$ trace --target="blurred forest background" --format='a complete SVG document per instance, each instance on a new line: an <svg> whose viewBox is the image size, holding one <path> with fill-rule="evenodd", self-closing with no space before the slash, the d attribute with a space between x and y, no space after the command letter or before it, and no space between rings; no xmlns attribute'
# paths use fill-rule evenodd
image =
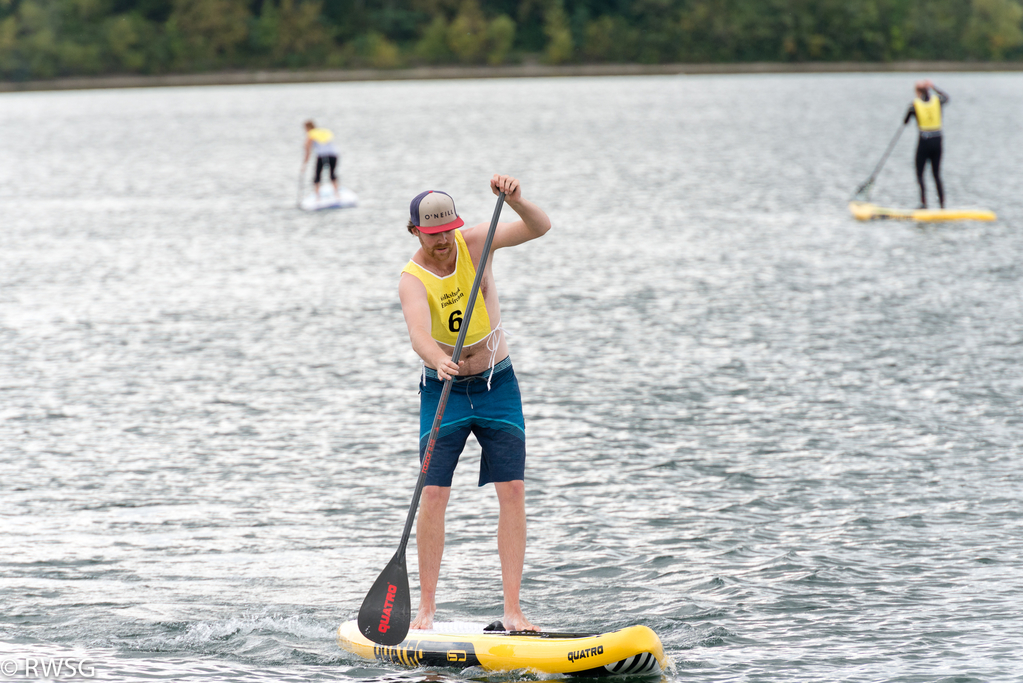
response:
<svg viewBox="0 0 1023 683"><path fill-rule="evenodd" d="M424 65L497 65L536 62L549 64L614 63L790 62L934 60L1023 61L1023 5L1013 0L0 0L0 80L14 81L74 75L187 73L241 69L394 68Z"/></svg>

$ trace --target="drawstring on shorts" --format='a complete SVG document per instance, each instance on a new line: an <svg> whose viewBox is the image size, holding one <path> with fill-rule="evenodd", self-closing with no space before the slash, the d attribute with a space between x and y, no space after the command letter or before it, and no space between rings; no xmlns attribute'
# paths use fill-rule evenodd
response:
<svg viewBox="0 0 1023 683"><path fill-rule="evenodd" d="M491 383L495 368L495 362L496 356L500 343L500 334L509 335L502 325L502 321L499 320L497 325L493 329L487 339L487 349L491 352L490 365L490 373L487 380L487 386L488 392L491 388ZM494 346L491 347L492 341Z"/></svg>
<svg viewBox="0 0 1023 683"><path fill-rule="evenodd" d="M489 373L487 379L487 390L490 391L495 368L496 357L500 344L500 335L511 336L510 332L503 328L502 321L499 321L486 338L486 348L491 354L489 365ZM421 371L420 385L425 385L427 378L427 367L423 361ZM434 376L436 376L436 370L430 369Z"/></svg>

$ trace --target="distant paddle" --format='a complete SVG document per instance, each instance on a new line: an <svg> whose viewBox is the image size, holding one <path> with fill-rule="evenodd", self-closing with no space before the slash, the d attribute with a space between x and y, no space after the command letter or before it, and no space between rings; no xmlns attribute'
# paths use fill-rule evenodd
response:
<svg viewBox="0 0 1023 683"><path fill-rule="evenodd" d="M898 140L907 124L903 123L898 129L881 159L868 179L859 187L854 195L854 199L859 199L862 197L865 201L876 178Z"/></svg>
<svg viewBox="0 0 1023 683"><path fill-rule="evenodd" d="M439 401L415 490L397 551L372 586L361 607L358 617L358 629L367 639L382 645L392 646L400 643L408 633L411 616L411 603L406 564L406 550L431 459L452 385L452 378L445 381ZM452 361L457 365L468 329L476 298L479 291L494 236L505 198L505 192L500 192L467 304L467 308L452 355Z"/></svg>
<svg viewBox="0 0 1023 683"><path fill-rule="evenodd" d="M306 166L305 162L303 162L300 171L298 179L298 190L296 206L301 207L303 187L304 181L304 174Z"/></svg>

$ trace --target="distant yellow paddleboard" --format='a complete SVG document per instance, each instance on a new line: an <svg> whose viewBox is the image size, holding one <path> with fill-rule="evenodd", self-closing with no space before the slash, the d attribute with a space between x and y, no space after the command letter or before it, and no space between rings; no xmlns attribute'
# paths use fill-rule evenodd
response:
<svg viewBox="0 0 1023 683"><path fill-rule="evenodd" d="M338 632L338 642L341 648L363 658L413 667L479 667L488 671L504 671L525 670L550 674L590 677L633 676L660 676L668 666L661 642L652 630L644 626L633 626L604 634L577 634L506 632L485 632L482 624L437 624L429 631L410 630L404 642L392 647L377 645L360 634L356 620L342 623Z"/></svg>
<svg viewBox="0 0 1023 683"><path fill-rule="evenodd" d="M891 219L898 220L907 220L919 222L960 221L968 220L991 221L997 220L994 212L982 209L918 209L914 210L886 208L862 201L850 201L849 210L855 218L862 221Z"/></svg>

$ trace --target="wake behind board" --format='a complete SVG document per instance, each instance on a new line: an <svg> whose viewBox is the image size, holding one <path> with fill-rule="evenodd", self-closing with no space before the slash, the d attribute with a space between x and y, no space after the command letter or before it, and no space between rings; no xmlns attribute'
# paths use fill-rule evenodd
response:
<svg viewBox="0 0 1023 683"><path fill-rule="evenodd" d="M850 201L849 210L855 218L862 221L871 220L884 220L889 219L922 222L955 221L973 220L986 221L992 221L996 219L995 213L991 211L982 209L918 209L914 210L904 209L884 208L864 201Z"/></svg>
<svg viewBox="0 0 1023 683"><path fill-rule="evenodd" d="M342 623L338 631L338 643L342 649L363 658L413 667L447 667L458 668L479 667L488 671L504 671L525 670L544 673L592 677L631 675L653 676L662 674L668 665L660 640L652 630L644 626L633 626L603 634L574 634L485 631L483 624L437 623L432 630L410 630L404 641L395 646L379 645L362 636L356 620Z"/></svg>
<svg viewBox="0 0 1023 683"><path fill-rule="evenodd" d="M301 201L300 208L306 211L316 211L330 209L352 208L358 205L358 196L348 188L341 186L336 196L333 187L329 182L320 185L318 195L315 191L308 193Z"/></svg>

